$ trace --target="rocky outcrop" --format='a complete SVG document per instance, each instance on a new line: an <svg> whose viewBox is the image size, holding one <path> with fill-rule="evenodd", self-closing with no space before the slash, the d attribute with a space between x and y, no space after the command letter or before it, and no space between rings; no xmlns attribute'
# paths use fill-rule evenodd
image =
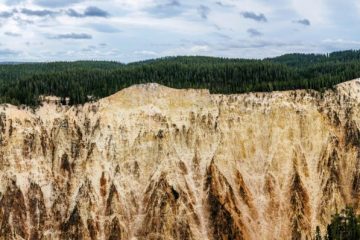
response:
<svg viewBox="0 0 360 240"><path fill-rule="evenodd" d="M234 95L213 95L205 90L176 90L153 84L133 86L107 98L80 106L68 107L47 103L35 110L18 108L10 105L0 105L0 212L0 239L104 239L108 240L163 239L217 239L312 239L317 225L324 230L332 214L348 205L354 206L359 213L360 187L360 81L354 80L340 85L324 93L309 91L296 91Z"/></svg>

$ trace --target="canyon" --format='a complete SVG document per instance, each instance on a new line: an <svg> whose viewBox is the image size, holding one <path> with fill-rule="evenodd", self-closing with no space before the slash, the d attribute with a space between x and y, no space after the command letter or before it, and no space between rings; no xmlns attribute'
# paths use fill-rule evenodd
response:
<svg viewBox="0 0 360 240"><path fill-rule="evenodd" d="M174 89L156 84L135 85L110 96L91 103L72 107L46 103L35 109L4 104L0 107L0 239L79 239L180 240L301 239L312 239L317 225L324 231L333 214L347 206L352 206L359 213L360 190L360 79L343 83L323 92L304 90L264 93L253 93L228 95L210 94L208 90Z"/></svg>

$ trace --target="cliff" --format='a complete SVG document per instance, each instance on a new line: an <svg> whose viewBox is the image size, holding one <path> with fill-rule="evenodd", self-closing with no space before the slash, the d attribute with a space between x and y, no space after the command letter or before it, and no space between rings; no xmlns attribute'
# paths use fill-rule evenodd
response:
<svg viewBox="0 0 360 240"><path fill-rule="evenodd" d="M177 90L155 84L139 85L125 89L109 97L83 106L67 107L45 104L36 110L22 109L9 105L0 105L0 239L127 239L131 240L154 239L208 239L212 240L249 239L311 239L317 225L324 229L332 214L350 204L359 210L360 190L360 80L354 80L340 85L324 93L309 91L295 91L233 95L213 95L205 90Z"/></svg>

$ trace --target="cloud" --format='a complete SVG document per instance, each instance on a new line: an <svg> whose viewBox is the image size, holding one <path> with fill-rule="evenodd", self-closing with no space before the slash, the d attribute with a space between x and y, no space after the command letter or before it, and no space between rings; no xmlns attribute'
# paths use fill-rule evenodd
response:
<svg viewBox="0 0 360 240"><path fill-rule="evenodd" d="M321 42L333 44L350 45L360 45L360 41L353 40L341 39L343 38L340 38L336 39L326 39Z"/></svg>
<svg viewBox="0 0 360 240"><path fill-rule="evenodd" d="M6 0L6 5L16 5L25 1L27 0Z"/></svg>
<svg viewBox="0 0 360 240"><path fill-rule="evenodd" d="M203 52L208 52L210 49L211 48L207 45L195 45L191 47L190 50L191 53L195 54Z"/></svg>
<svg viewBox="0 0 360 240"><path fill-rule="evenodd" d="M59 14L59 12L48 10L34 10L26 8L22 8L24 9L21 9L21 13L28 16L36 16L41 17L50 16L54 16L58 14Z"/></svg>
<svg viewBox="0 0 360 240"><path fill-rule="evenodd" d="M4 34L7 36L14 37L18 37L23 36L19 33L11 32L5 32Z"/></svg>
<svg viewBox="0 0 360 240"><path fill-rule="evenodd" d="M295 23L300 24L306 26L310 26L311 24L310 20L306 19L299 19L301 20L292 21Z"/></svg>
<svg viewBox="0 0 360 240"><path fill-rule="evenodd" d="M26 19L24 19L18 16L14 16L13 19L13 20L17 22L18 25L23 26L29 24L34 24L34 21Z"/></svg>
<svg viewBox="0 0 360 240"><path fill-rule="evenodd" d="M342 1L330 0L319 0L315 1L311 0L303 0L299 1L295 0L292 0L292 7L296 12L296 16L305 16L313 22L317 24L325 24L329 22L333 16L331 16L331 11L336 11L335 17L339 18L338 20L349 18L347 14L353 10L349 5L355 6L354 2L359 2L356 0L348 0ZM342 9L344 5L346 9Z"/></svg>
<svg viewBox="0 0 360 240"><path fill-rule="evenodd" d="M85 16L81 13L80 13L73 9L68 9L66 12L67 15L71 17L78 17L80 18Z"/></svg>
<svg viewBox="0 0 360 240"><path fill-rule="evenodd" d="M89 17L108 17L109 15L109 13L99 8L94 6L91 6L87 8L86 9L84 13L84 16Z"/></svg>
<svg viewBox="0 0 360 240"><path fill-rule="evenodd" d="M215 32L211 34L221 39L229 40L233 38L228 35L217 32Z"/></svg>
<svg viewBox="0 0 360 240"><path fill-rule="evenodd" d="M113 25L103 24L92 24L88 26L91 26L89 27L99 32L106 33L117 33L122 31L116 27L112 26Z"/></svg>
<svg viewBox="0 0 360 240"><path fill-rule="evenodd" d="M207 19L209 14L211 10L210 8L204 5L200 5L197 9L202 19Z"/></svg>
<svg viewBox="0 0 360 240"><path fill-rule="evenodd" d="M259 22L267 22L267 18L266 17L263 13L257 14L253 12L245 11L246 12L242 12L241 14L244 18L253 20Z"/></svg>
<svg viewBox="0 0 360 240"><path fill-rule="evenodd" d="M95 50L96 50L97 47L92 45L90 45L87 47L82 49L81 51L86 52L91 52Z"/></svg>
<svg viewBox="0 0 360 240"><path fill-rule="evenodd" d="M41 6L50 7L62 7L67 6L84 1L85 0L34 0L33 2L37 5ZM11 1L13 0L9 0Z"/></svg>
<svg viewBox="0 0 360 240"><path fill-rule="evenodd" d="M272 48L276 48L295 47L301 47L305 46L304 43L300 42L290 42L262 40L253 40L255 39L247 40L245 39L240 42L228 42L220 46L221 45L216 45L217 50L222 51L232 51L244 49L255 49Z"/></svg>
<svg viewBox="0 0 360 240"><path fill-rule="evenodd" d="M156 56L159 54L153 51L143 50L140 51L135 51L134 53L135 55L150 56Z"/></svg>
<svg viewBox="0 0 360 240"><path fill-rule="evenodd" d="M334 4L328 4L327 0L312 1L280 0L207 0L201 1L179 0L0 0L0 20L2 40L0 50L8 48L19 51L19 55L1 58L10 60L29 61L67 60L71 59L96 58L103 52L111 52L113 48L119 51L105 59L127 61L147 58L156 52L157 56L195 54L234 57L265 57L289 52L302 51L327 52L333 45L333 49L360 48L359 38L354 31L348 31L348 26L360 19L360 15L353 14L358 10L352 0L348 2L331 0ZM31 42L31 48L26 45L27 41ZM308 31L298 31L299 27ZM55 54L60 50L65 53ZM43 41L43 45L35 44ZM53 56L46 52L54 52ZM71 40L75 44L68 44ZM296 43L303 41L303 45ZM106 42L106 46L99 45ZM309 35L309 30L314 32Z"/></svg>
<svg viewBox="0 0 360 240"><path fill-rule="evenodd" d="M178 0L166 0L165 3L155 4L157 5L145 9L145 11L152 15L156 17L162 18L166 18L176 16L182 13L184 9L183 7Z"/></svg>
<svg viewBox="0 0 360 240"><path fill-rule="evenodd" d="M247 31L247 32L250 36L251 37L258 37L263 35L261 32L255 29L251 28L250 27Z"/></svg>
<svg viewBox="0 0 360 240"><path fill-rule="evenodd" d="M18 53L20 52L9 49L0 49L0 57L5 56L12 56L20 54Z"/></svg>
<svg viewBox="0 0 360 240"><path fill-rule="evenodd" d="M226 4L220 1L216 1L218 2L215 2L215 4L221 7L227 8L231 8L236 6L231 4Z"/></svg>
<svg viewBox="0 0 360 240"><path fill-rule="evenodd" d="M73 39L77 40L84 39L92 39L92 35L84 33L69 33L65 34L60 34L48 37L50 39Z"/></svg>
<svg viewBox="0 0 360 240"><path fill-rule="evenodd" d="M85 9L84 13L80 13L73 9L68 9L66 12L67 15L71 17L83 18L88 17L101 17L105 18L110 16L110 14L106 11L94 6L90 6Z"/></svg>
<svg viewBox="0 0 360 240"><path fill-rule="evenodd" d="M14 12L13 11L9 12L11 11L2 11L4 12L0 12L0 18L8 18L12 17Z"/></svg>

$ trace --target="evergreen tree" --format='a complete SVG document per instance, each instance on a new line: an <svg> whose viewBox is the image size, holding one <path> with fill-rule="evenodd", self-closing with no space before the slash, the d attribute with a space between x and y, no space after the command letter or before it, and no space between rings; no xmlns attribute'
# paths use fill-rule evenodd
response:
<svg viewBox="0 0 360 240"><path fill-rule="evenodd" d="M271 59L257 60L232 59L205 57L170 57L133 63L126 65L114 62L88 61L22 64L6 65L0 65L0 103L24 104L32 106L39 105L39 95L54 95L60 97L63 103L65 98L69 98L71 105L80 104L109 95L134 84L154 82L175 88L207 88L212 93L228 94L261 91L265 92L270 91L302 89L310 89L321 91L328 89L339 83L360 77L360 51L343 51L326 55L306 54L290 54Z"/></svg>
<svg viewBox="0 0 360 240"><path fill-rule="evenodd" d="M322 240L321 232L320 231L320 227L318 226L316 227L315 240Z"/></svg>
<svg viewBox="0 0 360 240"><path fill-rule="evenodd" d="M332 220L331 222L327 227L327 232L326 239L331 240L359 240L360 238L360 218L356 216L353 209L349 207L348 207L343 210L342 210L340 214L338 213L332 216Z"/></svg>

